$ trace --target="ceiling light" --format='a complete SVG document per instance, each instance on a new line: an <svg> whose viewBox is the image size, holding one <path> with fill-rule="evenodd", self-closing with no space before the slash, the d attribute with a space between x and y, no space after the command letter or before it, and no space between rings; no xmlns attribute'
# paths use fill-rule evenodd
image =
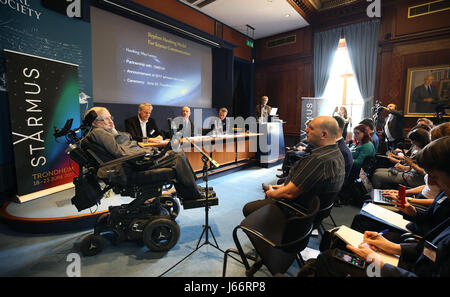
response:
<svg viewBox="0 0 450 297"><path fill-rule="evenodd" d="M285 15L286 19L287 18L291 16L291 15L292 14L288 13L286 14Z"/></svg>

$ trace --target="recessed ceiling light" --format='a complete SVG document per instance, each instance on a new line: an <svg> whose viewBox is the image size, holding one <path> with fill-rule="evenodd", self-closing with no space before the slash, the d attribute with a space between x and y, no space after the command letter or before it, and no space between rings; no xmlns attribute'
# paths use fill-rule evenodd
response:
<svg viewBox="0 0 450 297"><path fill-rule="evenodd" d="M292 14L288 13L286 14L285 15L286 19L287 18L291 16L291 15Z"/></svg>

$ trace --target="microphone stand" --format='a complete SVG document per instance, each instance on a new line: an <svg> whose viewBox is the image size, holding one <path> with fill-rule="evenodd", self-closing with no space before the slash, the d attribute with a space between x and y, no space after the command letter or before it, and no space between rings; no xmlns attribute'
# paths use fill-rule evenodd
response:
<svg viewBox="0 0 450 297"><path fill-rule="evenodd" d="M198 250L205 245L210 245L223 253L225 253L218 245L217 241L211 228L209 225L209 209L210 207L208 201L209 196L208 181L208 163L211 163L210 168L214 167L216 168L221 166L207 154L199 147L188 138L184 138L196 149L202 154L203 168L203 180L205 180L206 186L206 190L205 194L206 194L204 205L205 209L205 225L203 225L203 229L195 249L182 259L170 268L161 274L160 276L162 276L186 259ZM209 241L209 231L214 239L214 244ZM205 234L205 241L200 246L200 242Z"/></svg>

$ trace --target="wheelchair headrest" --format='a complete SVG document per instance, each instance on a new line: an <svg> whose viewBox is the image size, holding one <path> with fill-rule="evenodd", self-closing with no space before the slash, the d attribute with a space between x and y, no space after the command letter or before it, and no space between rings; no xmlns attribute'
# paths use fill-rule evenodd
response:
<svg viewBox="0 0 450 297"><path fill-rule="evenodd" d="M94 122L97 117L97 113L93 110L91 110L84 118L82 124L87 127L91 127L93 122Z"/></svg>

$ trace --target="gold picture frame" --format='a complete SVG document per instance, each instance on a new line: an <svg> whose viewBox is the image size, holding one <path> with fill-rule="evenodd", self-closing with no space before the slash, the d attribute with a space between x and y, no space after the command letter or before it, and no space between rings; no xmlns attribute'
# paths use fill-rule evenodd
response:
<svg viewBox="0 0 450 297"><path fill-rule="evenodd" d="M436 66L431 66L408 68L407 73L407 79L405 97L405 102L404 113L405 117L436 117L435 107L439 104L436 103L449 100L448 96L450 91L448 88L450 85L450 65L434 65ZM429 90L426 90L425 83L427 76L431 82Z"/></svg>

